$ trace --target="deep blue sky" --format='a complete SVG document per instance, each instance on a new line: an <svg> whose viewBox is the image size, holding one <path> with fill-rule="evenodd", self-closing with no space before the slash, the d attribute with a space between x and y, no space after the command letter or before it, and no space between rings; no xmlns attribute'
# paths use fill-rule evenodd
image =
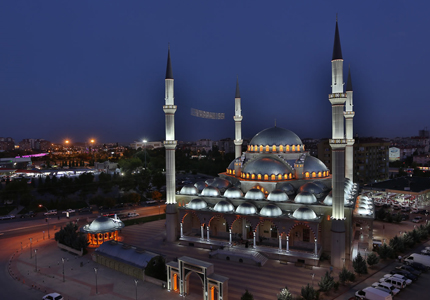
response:
<svg viewBox="0 0 430 300"><path fill-rule="evenodd" d="M176 120L176 136L178 140L234 138L234 107L235 81L238 74L242 99L243 135L250 138L259 131L274 124L294 131L301 137L329 137L331 133L331 108L328 99L331 81L331 63L336 13L339 13L339 25L344 63L345 83L349 63L351 67L354 88L355 132L360 136L392 137L417 135L419 129L429 126L429 105L428 92L430 53L428 1L336 1L245 0L212 1L192 0L153 1L131 0L52 1L15 0L0 2L0 87L1 115L0 136L12 136L17 142L24 138L42 138L57 142L68 138L74 141L85 141L92 137L101 142L131 142L138 139L164 140L164 80L167 56L167 46L170 41L175 88ZM190 115L190 108L226 113L225 120L199 119Z"/></svg>

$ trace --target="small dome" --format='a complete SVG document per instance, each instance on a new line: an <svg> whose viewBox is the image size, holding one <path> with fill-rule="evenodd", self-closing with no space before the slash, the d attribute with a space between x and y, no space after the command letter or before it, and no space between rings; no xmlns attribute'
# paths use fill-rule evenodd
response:
<svg viewBox="0 0 430 300"><path fill-rule="evenodd" d="M248 202L244 202L237 207L236 212L236 213L248 215L255 214L257 213L257 211L256 207L252 204Z"/></svg>
<svg viewBox="0 0 430 300"><path fill-rule="evenodd" d="M227 168L227 169L232 170L236 169L235 168L235 163L237 162L241 162L241 158L239 157L237 158L236 158L231 162Z"/></svg>
<svg viewBox="0 0 430 300"><path fill-rule="evenodd" d="M207 179L205 182L208 186L212 184L212 182L216 179L213 178L211 179Z"/></svg>
<svg viewBox="0 0 430 300"><path fill-rule="evenodd" d="M283 191L279 189L275 189L268 195L267 200L272 201L288 201L289 199L288 195Z"/></svg>
<svg viewBox="0 0 430 300"><path fill-rule="evenodd" d="M252 139L249 145L264 145L262 146L271 145L302 145L301 139L293 132L289 130L274 126L276 127L268 128L256 134Z"/></svg>
<svg viewBox="0 0 430 300"><path fill-rule="evenodd" d="M293 172L289 166L284 162L272 156L261 156L256 159L250 161L243 166L242 173L257 174L256 175L260 174L263 175L268 174L270 179L270 175L281 175L288 174Z"/></svg>
<svg viewBox="0 0 430 300"><path fill-rule="evenodd" d="M288 196L295 194L295 189L293 185L291 183L287 182L283 182L283 183L278 184L276 188L281 190L285 192Z"/></svg>
<svg viewBox="0 0 430 300"><path fill-rule="evenodd" d="M214 206L214 210L218 212L229 212L234 211L234 207L231 203L226 200L221 200Z"/></svg>
<svg viewBox="0 0 430 300"><path fill-rule="evenodd" d="M317 201L316 196L308 192L301 192L295 197L294 202L297 203L309 204L316 203Z"/></svg>
<svg viewBox="0 0 430 300"><path fill-rule="evenodd" d="M180 194L191 195L196 195L198 194L198 190L195 186L191 184L186 184L188 185L183 186L180 191Z"/></svg>
<svg viewBox="0 0 430 300"><path fill-rule="evenodd" d="M330 189L321 181L314 181L313 183L321 188L323 191L324 192L328 191Z"/></svg>
<svg viewBox="0 0 430 300"><path fill-rule="evenodd" d="M194 198L196 199L191 200L187 205L188 208L198 210L202 209L207 208L207 203L203 200L198 198Z"/></svg>
<svg viewBox="0 0 430 300"><path fill-rule="evenodd" d="M303 171L304 173L309 172L309 173L316 172L316 173L321 172L328 171L328 168L324 165L325 164L318 159L318 158L308 155L306 155L305 162L304 161Z"/></svg>
<svg viewBox="0 0 430 300"><path fill-rule="evenodd" d="M208 186L205 188L204 188L201 194L201 195L205 196L209 196L214 197L221 195L220 194L219 190L216 187Z"/></svg>
<svg viewBox="0 0 430 300"><path fill-rule="evenodd" d="M359 208L357 212L358 214L363 215L372 215L372 210L365 209L361 208Z"/></svg>
<svg viewBox="0 0 430 300"><path fill-rule="evenodd" d="M235 187L229 187L224 193L224 197L231 198L241 198L243 197L243 193L242 192L239 188Z"/></svg>
<svg viewBox="0 0 430 300"><path fill-rule="evenodd" d="M209 184L207 185L215 187L219 189L225 189L232 185L231 184L228 180L218 177L217 177Z"/></svg>
<svg viewBox="0 0 430 300"><path fill-rule="evenodd" d="M124 227L124 223L118 219L108 218L110 217L101 216L94 220L91 224L87 225L86 225L82 228L84 232L97 233L103 233L115 231L120 229Z"/></svg>
<svg viewBox="0 0 430 300"><path fill-rule="evenodd" d="M313 182L308 182L300 187L298 191L301 192L306 192L310 193L314 195L318 198L322 196L323 192L322 188Z"/></svg>
<svg viewBox="0 0 430 300"><path fill-rule="evenodd" d="M333 199L332 198L332 191L330 191L328 195L325 198L323 202L323 204L330 206L332 206Z"/></svg>
<svg viewBox="0 0 430 300"><path fill-rule="evenodd" d="M264 193L260 190L256 188L252 188L246 193L245 198L245 199L260 200L264 200L265 198L265 197Z"/></svg>
<svg viewBox="0 0 430 300"><path fill-rule="evenodd" d="M309 220L316 219L317 217L314 211L311 209L305 206L302 206L295 210L293 214L293 217L300 220Z"/></svg>
<svg viewBox="0 0 430 300"><path fill-rule="evenodd" d="M200 193L205 187L209 186L203 181L199 181L194 184L194 185L198 190Z"/></svg>
<svg viewBox="0 0 430 300"><path fill-rule="evenodd" d="M268 217L276 217L282 215L282 210L277 206L273 204L267 204L267 205L263 207L260 211L260 215Z"/></svg>

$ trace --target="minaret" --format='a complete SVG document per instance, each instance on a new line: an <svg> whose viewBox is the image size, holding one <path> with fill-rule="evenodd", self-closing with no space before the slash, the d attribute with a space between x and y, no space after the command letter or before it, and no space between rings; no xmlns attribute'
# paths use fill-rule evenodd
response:
<svg viewBox="0 0 430 300"><path fill-rule="evenodd" d="M353 134L353 118L355 114L353 110L353 91L351 77L351 72L349 67L348 78L346 88L347 99L346 101L344 115L345 119L346 137L346 141L347 145L345 151L345 177L353 181L354 164L353 161L353 147L354 143Z"/></svg>
<svg viewBox="0 0 430 300"><path fill-rule="evenodd" d="M236 85L235 102L235 114L233 118L234 118L235 124L235 138L234 142L235 146L235 157L237 158L241 156L242 154L242 144L243 142L242 137L241 126L241 122L243 118L241 114L241 99L240 95L238 77L237 79Z"/></svg>
<svg viewBox="0 0 430 300"><path fill-rule="evenodd" d="M174 103L174 80L171 65L170 52L170 48L169 46L165 83L165 104L163 108L165 115L166 135L164 143L166 154L166 230L166 239L170 242L176 241L177 237L178 219L178 214L175 196L176 187L175 170L175 150L177 143L175 139L174 115L176 111L177 107Z"/></svg>
<svg viewBox="0 0 430 300"><path fill-rule="evenodd" d="M332 92L329 96L329 100L332 105L332 139L330 139L330 143L332 150L332 194L333 200L332 209L331 244L331 262L334 267L340 268L343 266L342 262L345 257L345 229L344 206L344 191L345 169L345 150L346 142L344 134L344 106L346 99L346 95L343 91L343 61L337 19L336 21L335 35L332 62Z"/></svg>

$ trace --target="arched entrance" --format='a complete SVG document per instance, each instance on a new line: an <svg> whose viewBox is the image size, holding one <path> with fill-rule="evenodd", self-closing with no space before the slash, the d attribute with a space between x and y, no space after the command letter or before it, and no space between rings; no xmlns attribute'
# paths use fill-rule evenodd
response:
<svg viewBox="0 0 430 300"><path fill-rule="evenodd" d="M308 250L313 251L316 242L317 236L309 226L308 224L304 223L296 223L290 230L288 234L289 236L289 242L290 248L300 250Z"/></svg>
<svg viewBox="0 0 430 300"><path fill-rule="evenodd" d="M209 222L210 230L210 235L211 237L224 238L228 238L229 234L229 227L227 222L224 217L217 215L212 218Z"/></svg>
<svg viewBox="0 0 430 300"><path fill-rule="evenodd" d="M214 269L213 264L184 256L179 258L177 262L173 261L166 263L167 271L167 287L169 291L178 291L181 296L193 293L199 293L198 289L199 285L203 294L203 300L228 300L228 278L223 276L218 275L213 272ZM179 283L179 287L174 286Z"/></svg>
<svg viewBox="0 0 430 300"><path fill-rule="evenodd" d="M251 224L247 219L243 218L238 218L233 222L232 227L232 232L234 239L239 240L245 240L252 239L253 237L253 228Z"/></svg>
<svg viewBox="0 0 430 300"><path fill-rule="evenodd" d="M198 217L193 213L187 213L182 219L182 227L183 235L188 236L193 235L191 236L198 235L200 232L201 223Z"/></svg>
<svg viewBox="0 0 430 300"><path fill-rule="evenodd" d="M257 241L263 245L277 245L278 239L278 230L276 226L272 221L268 220L263 220L258 224L257 237Z"/></svg>

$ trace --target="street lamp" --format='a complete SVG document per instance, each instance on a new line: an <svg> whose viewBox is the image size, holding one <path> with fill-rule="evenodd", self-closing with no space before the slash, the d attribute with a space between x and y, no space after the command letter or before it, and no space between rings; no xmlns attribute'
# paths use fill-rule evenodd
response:
<svg viewBox="0 0 430 300"><path fill-rule="evenodd" d="M96 294L98 294L97 278L97 270L99 269L95 268L94 269L95 273L96 285Z"/></svg>
<svg viewBox="0 0 430 300"><path fill-rule="evenodd" d="M312 279L312 288L313 286L314 278L315 274L313 273L311 273Z"/></svg>
<svg viewBox="0 0 430 300"><path fill-rule="evenodd" d="M134 280L136 289L136 296L135 294L136 298L135 299L137 300L137 290L138 280L136 279Z"/></svg>
<svg viewBox="0 0 430 300"><path fill-rule="evenodd" d="M32 238L29 238L30 242L30 258L32 258Z"/></svg>
<svg viewBox="0 0 430 300"><path fill-rule="evenodd" d="M37 272L37 249L34 249L35 257L35 272Z"/></svg>
<svg viewBox="0 0 430 300"><path fill-rule="evenodd" d="M49 224L49 218L47 215L46 218L48 229L48 239L50 239ZM45 205L39 204L39 207L43 208L41 207L44 207L48 213L48 209L44 206Z"/></svg>
<svg viewBox="0 0 430 300"><path fill-rule="evenodd" d="M147 139L143 140L144 146L145 162L145 171L147 167L146 158L146 146L147 140L145 140Z"/></svg>
<svg viewBox="0 0 430 300"><path fill-rule="evenodd" d="M62 272L63 278L63 282L65 282L65 278L64 265L65 260L66 259L62 258L62 262L63 268Z"/></svg>

